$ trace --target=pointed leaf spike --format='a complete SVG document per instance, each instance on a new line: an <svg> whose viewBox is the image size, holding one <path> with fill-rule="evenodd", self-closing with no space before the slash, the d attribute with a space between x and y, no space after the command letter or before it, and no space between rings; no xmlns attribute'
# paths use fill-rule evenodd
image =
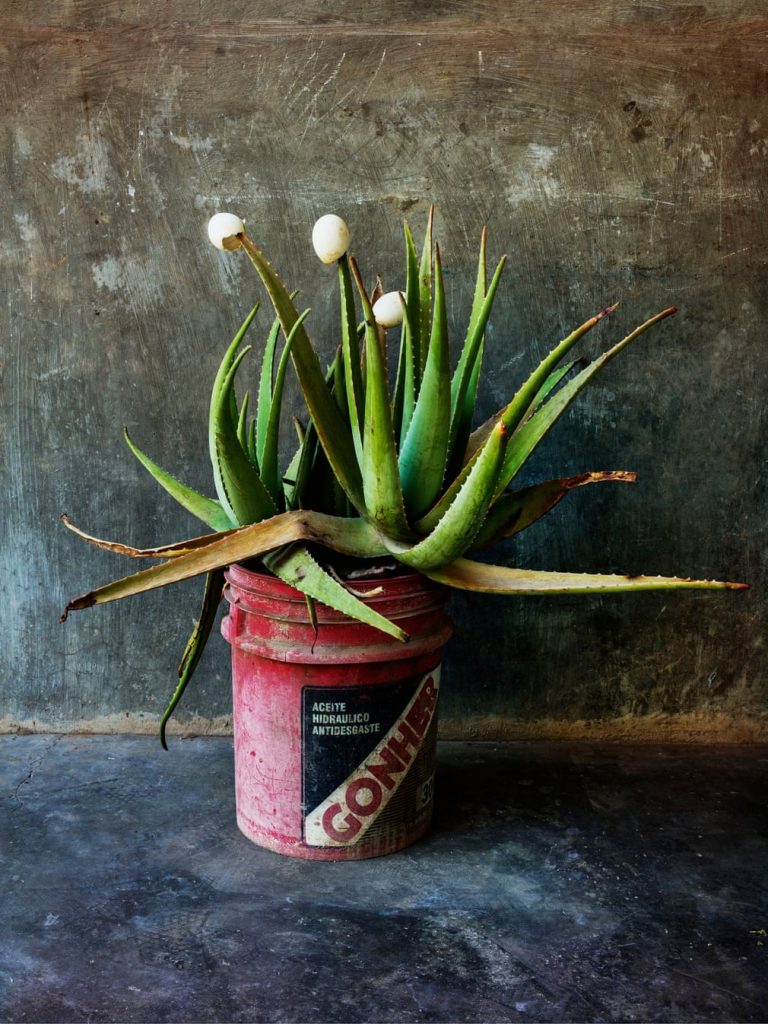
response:
<svg viewBox="0 0 768 1024"><path fill-rule="evenodd" d="M417 375L417 381L420 382L423 374L427 356L425 351L430 337L430 326L432 303L432 279L434 204L429 209L428 217L419 270L419 361L416 367Z"/></svg>

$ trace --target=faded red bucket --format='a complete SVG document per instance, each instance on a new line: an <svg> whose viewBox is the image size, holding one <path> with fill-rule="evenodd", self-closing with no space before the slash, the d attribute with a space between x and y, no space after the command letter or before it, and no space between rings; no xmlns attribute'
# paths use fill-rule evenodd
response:
<svg viewBox="0 0 768 1024"><path fill-rule="evenodd" d="M328 860L360 859L392 853L417 840L428 830L432 815L441 653L453 630L444 610L446 590L417 574L350 583L355 593L411 636L406 644L318 603L316 635L302 594L280 580L233 565L227 570L229 611L222 624L222 633L232 647L236 802L238 827L253 842L289 856Z"/></svg>

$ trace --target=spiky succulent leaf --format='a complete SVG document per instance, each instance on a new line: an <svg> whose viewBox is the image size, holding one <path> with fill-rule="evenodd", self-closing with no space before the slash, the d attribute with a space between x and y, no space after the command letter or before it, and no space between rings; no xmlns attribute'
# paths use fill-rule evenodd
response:
<svg viewBox="0 0 768 1024"><path fill-rule="evenodd" d="M502 462L506 445L506 429L500 422L494 430L451 505L428 536L409 548L391 545L390 549L400 562L421 571L451 563L468 549L481 527L488 509Z"/></svg>
<svg viewBox="0 0 768 1024"><path fill-rule="evenodd" d="M211 399L209 426L214 464L214 476L220 501L232 519L242 525L259 521L276 514L277 508L240 442L229 412L234 391L234 380L243 358L249 352L247 347L233 359L230 367Z"/></svg>
<svg viewBox="0 0 768 1024"><path fill-rule="evenodd" d="M567 493L576 488L601 482L618 482L635 483L637 475L633 472L621 471L589 472L569 477L542 482L518 491L505 493L494 504L473 544L473 549L481 549L513 536L530 526L555 506Z"/></svg>
<svg viewBox="0 0 768 1024"><path fill-rule="evenodd" d="M366 373L365 420L363 431L363 482L366 518L391 537L403 540L411 536L405 516L387 381L386 367L371 303L367 295L356 262L352 259L350 264L362 305L366 324Z"/></svg>
<svg viewBox="0 0 768 1024"><path fill-rule="evenodd" d="M400 451L399 464L406 509L409 519L419 518L431 507L440 491L445 473L450 424L450 364L445 295L439 248L435 250L435 302L431 336L421 385L411 421Z"/></svg>
<svg viewBox="0 0 768 1024"><path fill-rule="evenodd" d="M259 380L256 425L255 429L257 462L260 468L262 462L272 400L272 390L274 370L274 362L277 340L280 330L280 319L276 317L269 332L263 353Z"/></svg>
<svg viewBox="0 0 768 1024"><path fill-rule="evenodd" d="M522 423L510 439L495 496L499 497L509 484L542 438L591 379L614 357L648 329L677 311L673 306L644 322L613 347L589 364L566 384L529 419Z"/></svg>
<svg viewBox="0 0 768 1024"><path fill-rule="evenodd" d="M228 376L237 356L238 350L248 329L253 321L259 308L258 302L245 318L225 353L218 368L213 384L210 403L209 424L209 450L217 492L221 500L220 485L215 443L215 436L218 424L214 427L212 409L216 406L218 419L227 418L229 428L236 432L238 424L238 413L236 401L230 378L228 383ZM223 506L230 515L232 510L227 507L226 501L222 501Z"/></svg>
<svg viewBox="0 0 768 1024"><path fill-rule="evenodd" d="M402 325L399 358L393 403L393 420L397 438L403 440L413 414L419 378L420 352L420 318L419 273L415 245L408 224L404 223L406 247L406 283L404 316Z"/></svg>
<svg viewBox="0 0 768 1024"><path fill-rule="evenodd" d="M283 478L286 504L288 509L297 509L303 506L307 485L312 467L319 445L314 425L310 422L306 430L299 429L300 437L299 446L290 463ZM299 430L298 421L294 420Z"/></svg>
<svg viewBox="0 0 768 1024"><path fill-rule="evenodd" d="M362 426L364 415L364 389L361 371L360 347L358 342L357 321L353 289L348 256L344 254L338 264L341 312L343 365L345 380L345 392L348 409L348 415L358 464L362 470Z"/></svg>
<svg viewBox="0 0 768 1024"><path fill-rule="evenodd" d="M617 305L608 307L586 321L558 344L530 375L511 401L472 434L466 448L465 459L469 458L483 443L495 423L502 419L511 435L525 417L531 405L537 398L543 386L556 366L581 337L617 308Z"/></svg>
<svg viewBox="0 0 768 1024"><path fill-rule="evenodd" d="M65 613L121 599L185 580L231 564L259 556L284 545L300 541L315 543L351 557L368 558L387 554L375 529L361 519L343 519L314 512L299 510L281 514L270 519L222 534L211 536L210 542L150 568L118 580L80 596L69 603Z"/></svg>
<svg viewBox="0 0 768 1024"><path fill-rule="evenodd" d="M237 437L243 449L248 453L248 421L247 417L249 401L249 393L247 390L243 396L242 403L240 409L237 426Z"/></svg>
<svg viewBox="0 0 768 1024"><path fill-rule="evenodd" d="M307 309L301 315L292 328L287 338L279 361L270 402L269 414L260 461L260 477L274 503L276 508L280 507L283 497L283 491L278 468L278 454L280 421L285 378L292 346L296 335L311 310Z"/></svg>
<svg viewBox="0 0 768 1024"><path fill-rule="evenodd" d="M405 643L409 634L364 603L319 565L304 545L274 551L264 562L277 576L309 597L393 637Z"/></svg>
<svg viewBox="0 0 768 1024"><path fill-rule="evenodd" d="M235 524L218 501L207 497L186 485L165 471L137 447L132 440L126 428L124 434L126 442L135 456L161 486L181 505L194 516L214 530L225 530Z"/></svg>
<svg viewBox="0 0 768 1024"><path fill-rule="evenodd" d="M235 527L183 541L151 548L140 549L118 542L101 539L87 533L74 526L66 514L61 514L60 519L69 530L87 542L102 549L131 558L168 558L177 557L206 546L214 541L238 532L242 527Z"/></svg>
<svg viewBox="0 0 768 1024"><path fill-rule="evenodd" d="M361 473L357 461L351 432L344 422L323 375L318 358L302 325L297 332L292 348L292 357L304 398L315 423L320 441L339 481L355 508L362 512L364 505ZM266 289L287 337L298 318L298 314L284 285L264 255L244 234L241 240Z"/></svg>
<svg viewBox="0 0 768 1024"><path fill-rule="evenodd" d="M413 351L416 357L415 366L419 388L424 373L427 356L426 350L430 336L430 324L432 305L432 274L434 206L430 206L419 268L419 340L418 347Z"/></svg>
<svg viewBox="0 0 768 1024"><path fill-rule="evenodd" d="M477 311L473 308L469 329L460 360L453 378L451 389L451 420L449 444L449 454L455 450L459 459L463 454L470 432L474 409L474 395L471 386L473 375L476 383L479 372L479 360L483 345L484 333L506 259L505 255L499 262L487 291Z"/></svg>
<svg viewBox="0 0 768 1024"><path fill-rule="evenodd" d="M516 595L592 594L634 591L685 589L748 589L746 584L720 581L658 576L639 576L615 574L597 574L562 572L523 569L484 564L461 557L449 566L424 571L424 575L438 582L455 588L477 592Z"/></svg>

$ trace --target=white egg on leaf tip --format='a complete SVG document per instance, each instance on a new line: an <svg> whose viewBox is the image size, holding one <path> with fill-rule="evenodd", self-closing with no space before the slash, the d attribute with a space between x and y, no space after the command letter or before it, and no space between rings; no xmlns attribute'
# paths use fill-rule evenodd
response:
<svg viewBox="0 0 768 1024"><path fill-rule="evenodd" d="M394 327L402 323L404 316L404 300L401 292L393 291L382 295L373 305L373 312L376 322L385 328Z"/></svg>
<svg viewBox="0 0 768 1024"><path fill-rule="evenodd" d="M215 247L223 251L232 251L240 247L241 243L239 236L246 230L241 218L231 213L221 212L213 215L208 222L208 235L211 242Z"/></svg>
<svg viewBox="0 0 768 1024"><path fill-rule="evenodd" d="M323 263L329 264L339 259L347 252L350 242L350 234L348 226L342 218L334 214L327 214L320 217L315 223L312 233L312 241L316 254Z"/></svg>

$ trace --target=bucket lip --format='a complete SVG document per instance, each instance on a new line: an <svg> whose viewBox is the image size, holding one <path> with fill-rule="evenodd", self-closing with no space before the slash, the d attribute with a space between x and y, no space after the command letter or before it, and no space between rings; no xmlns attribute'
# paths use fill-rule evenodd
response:
<svg viewBox="0 0 768 1024"><path fill-rule="evenodd" d="M406 596L403 592L408 593L441 592L447 590L444 586L432 580L415 570L405 570L400 574L383 577L359 578L342 581L353 592L358 592L363 596L367 596L367 592L385 589L380 599ZM268 598L305 603L305 595L296 588L273 575L248 568L239 563L234 563L226 568L225 577L230 584L264 598Z"/></svg>

